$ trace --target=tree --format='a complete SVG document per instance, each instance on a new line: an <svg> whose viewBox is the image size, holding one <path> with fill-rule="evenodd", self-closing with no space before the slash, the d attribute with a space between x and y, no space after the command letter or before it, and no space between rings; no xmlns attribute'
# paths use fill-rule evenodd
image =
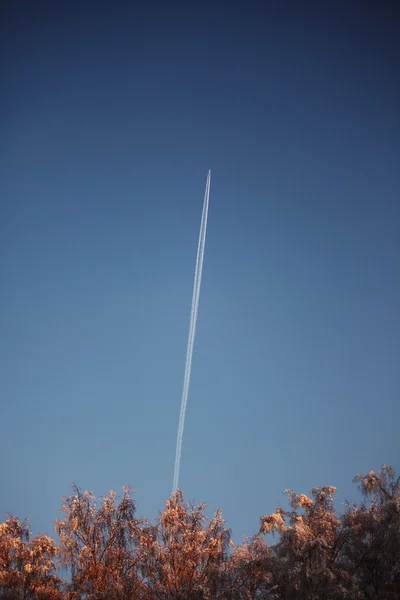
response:
<svg viewBox="0 0 400 600"><path fill-rule="evenodd" d="M59 546L49 537L40 534L31 540L28 524L12 517L0 525L0 598L11 600L296 600L397 600L400 596L400 480L389 465L355 478L364 497L361 503L347 503L345 514L339 518L332 505L336 488L329 486L314 488L309 496L286 489L290 507L287 511L278 506L275 513L261 517L260 533L235 548L219 509L210 520L205 515L206 504L186 503L180 490L172 495L154 524L144 519L137 519L130 489L125 488L122 500L112 491L105 497L97 499L91 492L82 492L75 486L70 497L64 498L62 508L63 518L54 522L61 542ZM57 575L54 562L68 569L67 580L63 582ZM273 543L262 536L269 534L278 538Z"/></svg>
<svg viewBox="0 0 400 600"><path fill-rule="evenodd" d="M161 600L200 600L218 597L222 571L226 566L227 552L230 542L230 532L225 527L221 512L217 511L208 523L204 514L206 504L196 506L185 502L181 491L177 490L166 503L164 512L160 513L156 525L147 524L141 531L140 550L141 573L148 586L147 598Z"/></svg>
<svg viewBox="0 0 400 600"><path fill-rule="evenodd" d="M261 518L261 533L279 532L280 536L279 542L272 548L275 560L271 563L270 591L274 590L275 597L289 600L303 597L312 600L336 600L353 597L352 585L342 564L340 551L343 544L342 524L333 507L333 499L336 489L330 485L319 488L314 488L311 493L312 497L289 490L285 490L292 510L288 512L279 507L275 513Z"/></svg>
<svg viewBox="0 0 400 600"><path fill-rule="evenodd" d="M382 468L376 472L372 471L365 475L360 474L355 477L354 481L358 482L360 489L366 500L371 499L369 504L365 501L359 505L348 505L343 519L346 536L344 551L347 569L360 591L361 597L370 600L380 599L385 600L395 600L400 598L400 478L396 478L393 468L384 464Z"/></svg>
<svg viewBox="0 0 400 600"><path fill-rule="evenodd" d="M370 504L348 504L344 516L339 518L333 508L334 487L328 486L312 489L312 498L286 489L292 511L285 511L280 507L272 514L261 518L261 533L278 533L280 537L278 543L271 547L272 554L264 561L269 587L264 585L264 598L276 598L288 600L302 598L321 600L338 600L347 598L353 600L394 600L400 597L400 484L392 468L384 465L380 471L357 476L355 480L366 498L370 498Z"/></svg>
<svg viewBox="0 0 400 600"><path fill-rule="evenodd" d="M73 496L64 498L61 510L64 514L64 519L56 519L55 526L60 538L60 563L71 570L72 579L69 588L69 598L85 598L89 600L126 600L135 594L138 599L142 589L137 568L137 559L135 551L140 534L140 521L134 517L135 509L130 488L124 488L124 494L119 504L115 491L110 491L109 495L97 501L93 493L80 491L75 485Z"/></svg>
<svg viewBox="0 0 400 600"><path fill-rule="evenodd" d="M12 600L22 599L49 600L57 600L61 598L60 587L60 581L55 572L54 559L57 553L56 542L46 535L39 535L30 540L29 526L27 522L21 522L15 517L11 516L5 522L0 524L0 597Z"/></svg>
<svg viewBox="0 0 400 600"><path fill-rule="evenodd" d="M225 592L224 599L231 600L244 600L271 599L276 598L277 588L272 585L273 573L280 566L272 548L269 545L259 534L252 538L244 540L244 543L236 547L231 557L229 565L229 584L225 584Z"/></svg>

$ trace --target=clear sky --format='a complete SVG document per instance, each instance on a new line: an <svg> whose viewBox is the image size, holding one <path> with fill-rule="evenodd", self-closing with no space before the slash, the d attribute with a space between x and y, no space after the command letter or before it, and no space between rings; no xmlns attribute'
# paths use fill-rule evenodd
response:
<svg viewBox="0 0 400 600"><path fill-rule="evenodd" d="M0 512L30 518L32 530L51 533L62 495L69 494L73 482L100 495L128 484L135 488L138 513L153 519L171 493L196 250L207 170L212 170L209 218L197 331L183 445L180 485L187 499L207 502L211 511L220 506L236 541L257 532L259 518L284 501L284 487L307 493L312 486L331 484L339 488L338 503L358 495L351 477L387 462L399 470L400 306L400 173L399 2L151 2L1 2L1 37L0 390Z"/></svg>

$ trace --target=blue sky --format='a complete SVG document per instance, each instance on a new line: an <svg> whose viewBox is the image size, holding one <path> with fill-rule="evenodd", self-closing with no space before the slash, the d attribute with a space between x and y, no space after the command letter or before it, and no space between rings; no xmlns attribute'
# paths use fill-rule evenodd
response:
<svg viewBox="0 0 400 600"><path fill-rule="evenodd" d="M337 485L339 511L345 498L358 497L352 476L387 463L399 469L400 446L395 433L399 420L400 290L399 267L399 152L400 148L398 8L395 2L274 2L226 3L32 2L2 3L1 213L0 384L2 434L0 438L0 511L31 519L32 530L51 533L62 495L70 493L72 481L98 494L132 485L139 513L153 519L171 492L197 240L207 171L212 170L209 218L198 323L182 455L180 485L187 499L221 508L236 541L257 532L259 518L284 501L283 488L306 492L315 485Z"/></svg>

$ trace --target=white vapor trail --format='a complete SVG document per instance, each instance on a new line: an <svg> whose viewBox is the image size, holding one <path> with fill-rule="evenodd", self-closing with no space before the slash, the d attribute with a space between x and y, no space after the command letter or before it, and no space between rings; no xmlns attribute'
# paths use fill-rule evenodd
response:
<svg viewBox="0 0 400 600"><path fill-rule="evenodd" d="M208 172L203 207L198 244L193 289L189 332L186 357L182 397L177 437L173 484L173 492L177 491L179 477L181 453L186 410L190 381L192 360L198 309L201 283L206 234L210 188L211 171Z"/></svg>

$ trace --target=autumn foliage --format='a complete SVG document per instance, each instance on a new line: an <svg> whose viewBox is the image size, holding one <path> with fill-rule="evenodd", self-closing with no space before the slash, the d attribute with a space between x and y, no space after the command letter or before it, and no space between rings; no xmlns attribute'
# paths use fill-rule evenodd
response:
<svg viewBox="0 0 400 600"><path fill-rule="evenodd" d="M239 545L234 546L220 510L210 519L206 519L204 503L198 506L185 502L181 490L173 494L154 523L137 517L131 489L125 488L121 499L113 491L101 499L74 486L72 496L63 499L60 518L55 520L58 542L42 534L31 539L28 524L10 516L0 527L0 597L9 599L66 600L293 600L297 599L324 600L398 600L400 596L400 483L392 468L384 465L381 470L355 477L365 500L358 504L348 504L343 515L337 515L333 503L336 488L329 486L313 489L309 495L287 490L289 510L278 507L274 513L261 517L259 533Z"/></svg>
<svg viewBox="0 0 400 600"><path fill-rule="evenodd" d="M48 600L58 599L62 597L59 591L60 581L56 574L54 561L58 550L56 542L47 536L41 535L31 540L27 523L21 523L16 517L11 517L5 522L0 524L0 589L1 597L10 599L33 598Z"/></svg>

